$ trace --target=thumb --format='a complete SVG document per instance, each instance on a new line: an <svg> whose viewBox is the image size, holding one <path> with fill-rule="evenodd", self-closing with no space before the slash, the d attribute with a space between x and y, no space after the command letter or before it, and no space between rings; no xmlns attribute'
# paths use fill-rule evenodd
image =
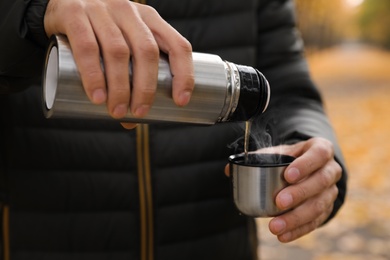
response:
<svg viewBox="0 0 390 260"><path fill-rule="evenodd" d="M225 167L224 171L226 176L229 177L230 175L230 167L228 163Z"/></svg>

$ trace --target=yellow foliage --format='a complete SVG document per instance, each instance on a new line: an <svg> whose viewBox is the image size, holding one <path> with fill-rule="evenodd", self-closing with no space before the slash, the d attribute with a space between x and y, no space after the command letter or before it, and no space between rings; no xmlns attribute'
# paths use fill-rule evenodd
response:
<svg viewBox="0 0 390 260"><path fill-rule="evenodd" d="M355 26L355 22L356 10L345 4L345 1L339 0L296 0L297 19L299 28L302 33L306 46L310 49L320 49L328 47L338 43L346 38L355 38L358 33Z"/></svg>

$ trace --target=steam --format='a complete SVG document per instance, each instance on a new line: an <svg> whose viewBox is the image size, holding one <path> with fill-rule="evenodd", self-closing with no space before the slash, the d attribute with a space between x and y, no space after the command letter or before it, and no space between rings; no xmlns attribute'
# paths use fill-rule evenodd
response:
<svg viewBox="0 0 390 260"><path fill-rule="evenodd" d="M278 136L276 131L276 127L277 121L276 117L268 113L265 113L253 119L250 134L249 146L248 151L253 151L264 148L268 148L278 144L276 141L278 140ZM233 150L235 154L244 152L245 125L245 123L239 125L238 130L240 133L240 137L233 142L228 147Z"/></svg>
<svg viewBox="0 0 390 260"><path fill-rule="evenodd" d="M256 117L252 122L250 131L249 140L248 153L251 154L250 160L256 160L256 156L252 153L261 149L266 153L280 154L282 151L275 150L275 146L280 144L279 136L277 132L278 117L275 115L278 113L265 113ZM245 140L245 123L239 125L239 130L242 134L239 138L229 145L227 146L234 151L234 154L244 154ZM279 159L276 158L276 163ZM266 149L271 147L273 149ZM260 160L260 157L257 158Z"/></svg>

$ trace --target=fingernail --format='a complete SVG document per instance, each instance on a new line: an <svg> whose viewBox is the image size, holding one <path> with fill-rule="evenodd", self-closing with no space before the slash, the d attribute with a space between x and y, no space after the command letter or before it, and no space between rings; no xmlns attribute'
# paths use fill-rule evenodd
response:
<svg viewBox="0 0 390 260"><path fill-rule="evenodd" d="M293 198L292 198L291 194L287 193L283 193L279 195L279 200L282 207L282 209L286 209L290 207L291 206L293 202Z"/></svg>
<svg viewBox="0 0 390 260"><path fill-rule="evenodd" d="M191 92L189 91L184 91L180 93L179 98L179 105L183 106L188 104L190 100L191 94Z"/></svg>
<svg viewBox="0 0 390 260"><path fill-rule="evenodd" d="M148 105L141 105L135 110L134 115L137 117L141 117L145 116L148 112L150 108L150 106Z"/></svg>
<svg viewBox="0 0 390 260"><path fill-rule="evenodd" d="M128 107L127 104L120 104L118 105L114 108L113 115L115 118L120 118L125 116L127 112Z"/></svg>
<svg viewBox="0 0 390 260"><path fill-rule="evenodd" d="M292 168L288 170L287 175L287 179L289 182L293 182L297 181L300 177L300 173L299 169L295 168Z"/></svg>
<svg viewBox="0 0 390 260"><path fill-rule="evenodd" d="M93 103L97 104L101 104L101 103L105 102L106 98L106 94L104 90L102 89L97 89L93 91L92 98Z"/></svg>
<svg viewBox="0 0 390 260"><path fill-rule="evenodd" d="M274 234L279 234L283 232L285 230L286 226L286 222L281 219L275 218L277 219L272 220L272 230Z"/></svg>

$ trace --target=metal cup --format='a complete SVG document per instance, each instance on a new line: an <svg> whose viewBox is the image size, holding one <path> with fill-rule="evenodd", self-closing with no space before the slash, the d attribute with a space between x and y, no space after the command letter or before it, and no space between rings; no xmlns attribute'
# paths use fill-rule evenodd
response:
<svg viewBox="0 0 390 260"><path fill-rule="evenodd" d="M251 153L246 156L242 154L233 155L229 157L230 171L233 187L233 194L235 206L242 214L253 217L273 217L281 214L284 212L277 207L275 201L276 195L289 184L284 180L284 172L287 167L295 158L287 155L275 154L261 154Z"/></svg>

